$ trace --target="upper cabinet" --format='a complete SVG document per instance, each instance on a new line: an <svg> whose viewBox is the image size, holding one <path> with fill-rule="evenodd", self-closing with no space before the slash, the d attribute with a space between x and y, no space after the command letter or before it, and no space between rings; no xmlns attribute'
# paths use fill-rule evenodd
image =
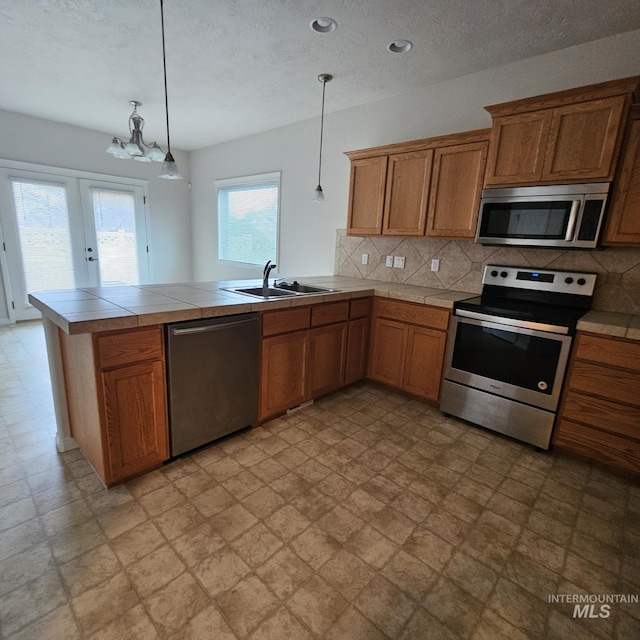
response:
<svg viewBox="0 0 640 640"><path fill-rule="evenodd" d="M474 237L478 206L487 155L489 129L468 132L346 153L351 162L348 226L347 231L349 235L424 236Z"/></svg>
<svg viewBox="0 0 640 640"><path fill-rule="evenodd" d="M629 107L640 84L640 76L624 79L486 107L493 119L485 180L485 187L600 181L613 181Z"/></svg>
<svg viewBox="0 0 640 640"><path fill-rule="evenodd" d="M631 109L630 116L619 166L610 201L608 219L603 241L603 245L640 245L640 103Z"/></svg>

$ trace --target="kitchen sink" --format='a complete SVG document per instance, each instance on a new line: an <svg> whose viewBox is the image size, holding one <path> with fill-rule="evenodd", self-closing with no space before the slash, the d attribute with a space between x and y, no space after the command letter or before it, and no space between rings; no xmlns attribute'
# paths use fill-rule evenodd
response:
<svg viewBox="0 0 640 640"><path fill-rule="evenodd" d="M238 288L230 288L232 287L224 289L232 292L244 294L264 299L284 297L292 297L297 295L296 293L282 289L274 288L270 287L266 288L260 287Z"/></svg>
<svg viewBox="0 0 640 640"><path fill-rule="evenodd" d="M278 283L274 285L276 288L294 292L300 294L327 293L336 291L333 289L302 284L296 281L292 283L284 282Z"/></svg>
<svg viewBox="0 0 640 640"><path fill-rule="evenodd" d="M335 289L321 287L302 284L296 281L291 283L282 282L265 289L261 286L253 287L223 287L224 290L260 298L264 300L273 298L290 297L320 293L324 293L335 292Z"/></svg>

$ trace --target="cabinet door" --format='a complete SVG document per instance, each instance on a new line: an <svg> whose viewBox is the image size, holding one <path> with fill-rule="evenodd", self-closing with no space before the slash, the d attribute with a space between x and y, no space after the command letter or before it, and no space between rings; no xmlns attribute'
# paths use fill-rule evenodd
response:
<svg viewBox="0 0 640 640"><path fill-rule="evenodd" d="M377 157L355 160L351 161L348 224L347 233L351 235L376 235L381 233L385 198L385 188L387 169L387 157L382 155Z"/></svg>
<svg viewBox="0 0 640 640"><path fill-rule="evenodd" d="M551 122L551 109L534 112L497 117L493 121L485 181L485 186L495 186L528 183L539 181L542 174L545 153Z"/></svg>
<svg viewBox="0 0 640 640"><path fill-rule="evenodd" d="M429 209L426 236L461 237L475 237L479 203L483 183L488 146L488 142L479 142L440 148L435 151L429 203Z"/></svg>
<svg viewBox="0 0 640 640"><path fill-rule="evenodd" d="M369 365L369 377L378 381L401 389L403 384L405 358L407 343L408 325L378 317L374 322L373 331L373 348Z"/></svg>
<svg viewBox="0 0 640 640"><path fill-rule="evenodd" d="M411 326L408 333L406 360L405 364L403 389L413 394L435 401L439 399L446 339L446 332Z"/></svg>
<svg viewBox="0 0 640 640"><path fill-rule="evenodd" d="M159 465L169 457L164 367L162 361L152 361L111 370L102 373L105 420L107 436L109 467L107 471L107 485L149 470Z"/></svg>
<svg viewBox="0 0 640 640"><path fill-rule="evenodd" d="M350 321L348 326L347 347L344 384L350 384L362 379L366 376L366 371L368 358L369 318L364 317L359 319Z"/></svg>
<svg viewBox="0 0 640 640"><path fill-rule="evenodd" d="M299 404L307 399L307 382L306 361L308 345L307 331L300 331L262 339L260 390L260 419L275 415Z"/></svg>
<svg viewBox="0 0 640 640"><path fill-rule="evenodd" d="M309 376L310 396L314 398L340 388L344 383L345 365L348 323L343 323L316 328L309 331Z"/></svg>
<svg viewBox="0 0 640 640"><path fill-rule="evenodd" d="M617 244L640 245L640 106L635 109L636 118L630 122L626 137L626 144L614 186L610 208L608 223L603 244Z"/></svg>
<svg viewBox="0 0 640 640"><path fill-rule="evenodd" d="M392 155L388 159L388 165L383 223L383 235L419 236L424 235L433 155L433 149Z"/></svg>
<svg viewBox="0 0 640 640"><path fill-rule="evenodd" d="M627 100L625 95L558 107L553 111L542 176L542 180L573 180L592 179L613 180L615 167L614 156Z"/></svg>

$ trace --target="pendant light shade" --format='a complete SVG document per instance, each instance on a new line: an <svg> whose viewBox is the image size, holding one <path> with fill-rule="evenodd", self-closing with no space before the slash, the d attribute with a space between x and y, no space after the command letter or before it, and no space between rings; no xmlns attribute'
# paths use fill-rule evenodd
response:
<svg viewBox="0 0 640 640"><path fill-rule="evenodd" d="M163 163L161 171L158 177L166 179L182 179L183 177L180 173L171 152L170 143L169 117L167 83L166 58L164 19L163 0L160 0L161 18L162 45L163 59L164 84L165 102L166 125L167 133L167 146L168 150Z"/></svg>
<svg viewBox="0 0 640 640"><path fill-rule="evenodd" d="M317 79L323 84L322 95L321 120L320 135L319 154L318 183L313 195L313 201L320 202L324 202L324 193L321 184L322 149L323 145L324 114L324 112L326 83L331 81L333 77L328 74L320 74Z"/></svg>

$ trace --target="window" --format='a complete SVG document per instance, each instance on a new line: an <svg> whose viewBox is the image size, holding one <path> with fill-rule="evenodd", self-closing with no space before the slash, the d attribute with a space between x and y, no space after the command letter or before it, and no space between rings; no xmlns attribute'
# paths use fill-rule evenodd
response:
<svg viewBox="0 0 640 640"><path fill-rule="evenodd" d="M280 172L216 181L218 197L218 256L220 261L239 263L247 265L263 266L268 260L277 261L280 181Z"/></svg>

